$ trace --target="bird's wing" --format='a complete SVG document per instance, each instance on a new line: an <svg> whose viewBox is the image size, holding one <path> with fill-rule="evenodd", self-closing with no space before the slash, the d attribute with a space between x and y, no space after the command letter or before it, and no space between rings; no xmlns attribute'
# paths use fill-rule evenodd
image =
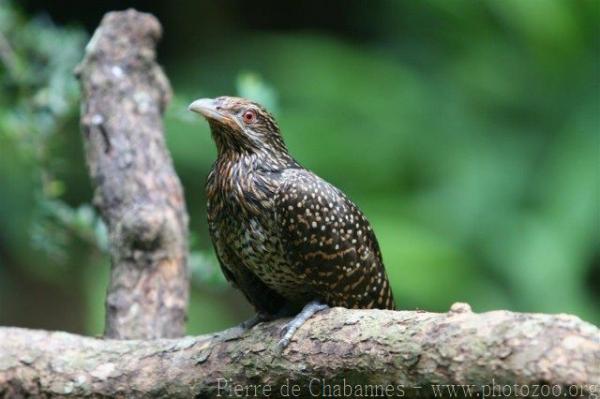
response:
<svg viewBox="0 0 600 399"><path fill-rule="evenodd" d="M218 211L214 209L209 200L207 207L209 232L216 256L222 271L228 282L241 291L250 303L255 307L256 311L272 315L282 314L287 306L288 302L280 295L268 287L244 265L243 261L225 244L215 220L215 215ZM213 176L212 172L209 176L209 183Z"/></svg>
<svg viewBox="0 0 600 399"><path fill-rule="evenodd" d="M220 245L213 239L213 246L222 271L226 278L233 286L241 291L249 302L255 307L256 311L271 315L285 314L288 304L287 300L276 292L265 285L263 281L250 271L237 256L226 248Z"/></svg>
<svg viewBox="0 0 600 399"><path fill-rule="evenodd" d="M299 277L305 279L316 297L333 306L341 306L349 308L377 308L394 309L393 296L383 264L378 243L369 223L360 210L338 189L307 170L295 169L285 173L282 184L275 195L275 212L284 251Z"/></svg>

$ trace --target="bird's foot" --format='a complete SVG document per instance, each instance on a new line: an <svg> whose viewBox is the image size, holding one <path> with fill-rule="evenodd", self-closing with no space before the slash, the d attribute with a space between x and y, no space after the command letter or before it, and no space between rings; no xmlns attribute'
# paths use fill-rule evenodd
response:
<svg viewBox="0 0 600 399"><path fill-rule="evenodd" d="M278 343L278 347L280 351L283 351L289 344L293 336L298 329L310 318L316 313L329 308L329 306L325 304L315 300L310 302L306 305L304 307L300 313L296 315L293 319L284 325L281 329L281 333L283 336Z"/></svg>
<svg viewBox="0 0 600 399"><path fill-rule="evenodd" d="M262 322L273 320L273 316L263 312L257 312L256 314L249 319L244 321L245 322L240 323L238 327L245 331L250 329L256 325Z"/></svg>
<svg viewBox="0 0 600 399"><path fill-rule="evenodd" d="M254 316L247 320L234 327L224 331L220 336L223 340L228 341L238 339L247 331L256 325L262 322L272 320L273 316L266 313L261 312L257 312Z"/></svg>

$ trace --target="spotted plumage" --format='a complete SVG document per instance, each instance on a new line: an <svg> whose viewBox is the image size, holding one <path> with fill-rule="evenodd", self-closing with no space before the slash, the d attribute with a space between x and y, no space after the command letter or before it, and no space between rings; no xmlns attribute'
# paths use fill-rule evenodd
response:
<svg viewBox="0 0 600 399"><path fill-rule="evenodd" d="M392 293L383 264L379 247L371 226L361 211L341 191L298 164L289 153L273 117L259 105L241 98L221 97L213 100L205 99L194 102L189 108L204 115L208 121L219 154L207 180L208 216L210 234L221 266L227 279L240 289L259 312L274 315L293 314L313 300L333 307L395 309Z"/></svg>

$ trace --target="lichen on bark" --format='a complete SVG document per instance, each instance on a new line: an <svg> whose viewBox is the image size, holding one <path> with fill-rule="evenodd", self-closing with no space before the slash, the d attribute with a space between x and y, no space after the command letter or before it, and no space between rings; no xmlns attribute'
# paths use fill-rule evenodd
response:
<svg viewBox="0 0 600 399"><path fill-rule="evenodd" d="M287 384L298 385L303 397L310 397L317 385L403 386L404 397L433 397L432 384L468 384L481 389L489 384L531 386L543 384L556 385L566 392L573 385L584 398L600 393L600 330L573 316L517 313L498 311L479 314L470 312L431 313L408 311L354 310L334 308L316 315L301 328L288 348L281 354L277 346L282 321L260 324L248 332L233 330L204 336L169 339L123 341L83 337L70 334L0 327L0 396L11 397L8 393L22 392L39 397L67 395L77 396L140 397L218 397L227 397L225 384L245 386L270 385L272 398Z"/></svg>

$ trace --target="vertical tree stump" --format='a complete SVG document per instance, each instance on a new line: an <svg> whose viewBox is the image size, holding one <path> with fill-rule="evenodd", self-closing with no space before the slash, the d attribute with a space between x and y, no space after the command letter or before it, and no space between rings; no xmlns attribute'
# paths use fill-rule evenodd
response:
<svg viewBox="0 0 600 399"><path fill-rule="evenodd" d="M155 59L155 46L161 35L161 25L152 15L127 10L122 12L111 12L106 15L87 46L84 58L76 70L82 89L81 125L87 162L95 191L94 202L108 227L111 252L111 272L106 303L106 322L105 335L112 338L130 339L175 337L184 335L188 293L187 250L187 216L181 184L176 174L164 140L162 117L171 95L170 84Z"/></svg>

